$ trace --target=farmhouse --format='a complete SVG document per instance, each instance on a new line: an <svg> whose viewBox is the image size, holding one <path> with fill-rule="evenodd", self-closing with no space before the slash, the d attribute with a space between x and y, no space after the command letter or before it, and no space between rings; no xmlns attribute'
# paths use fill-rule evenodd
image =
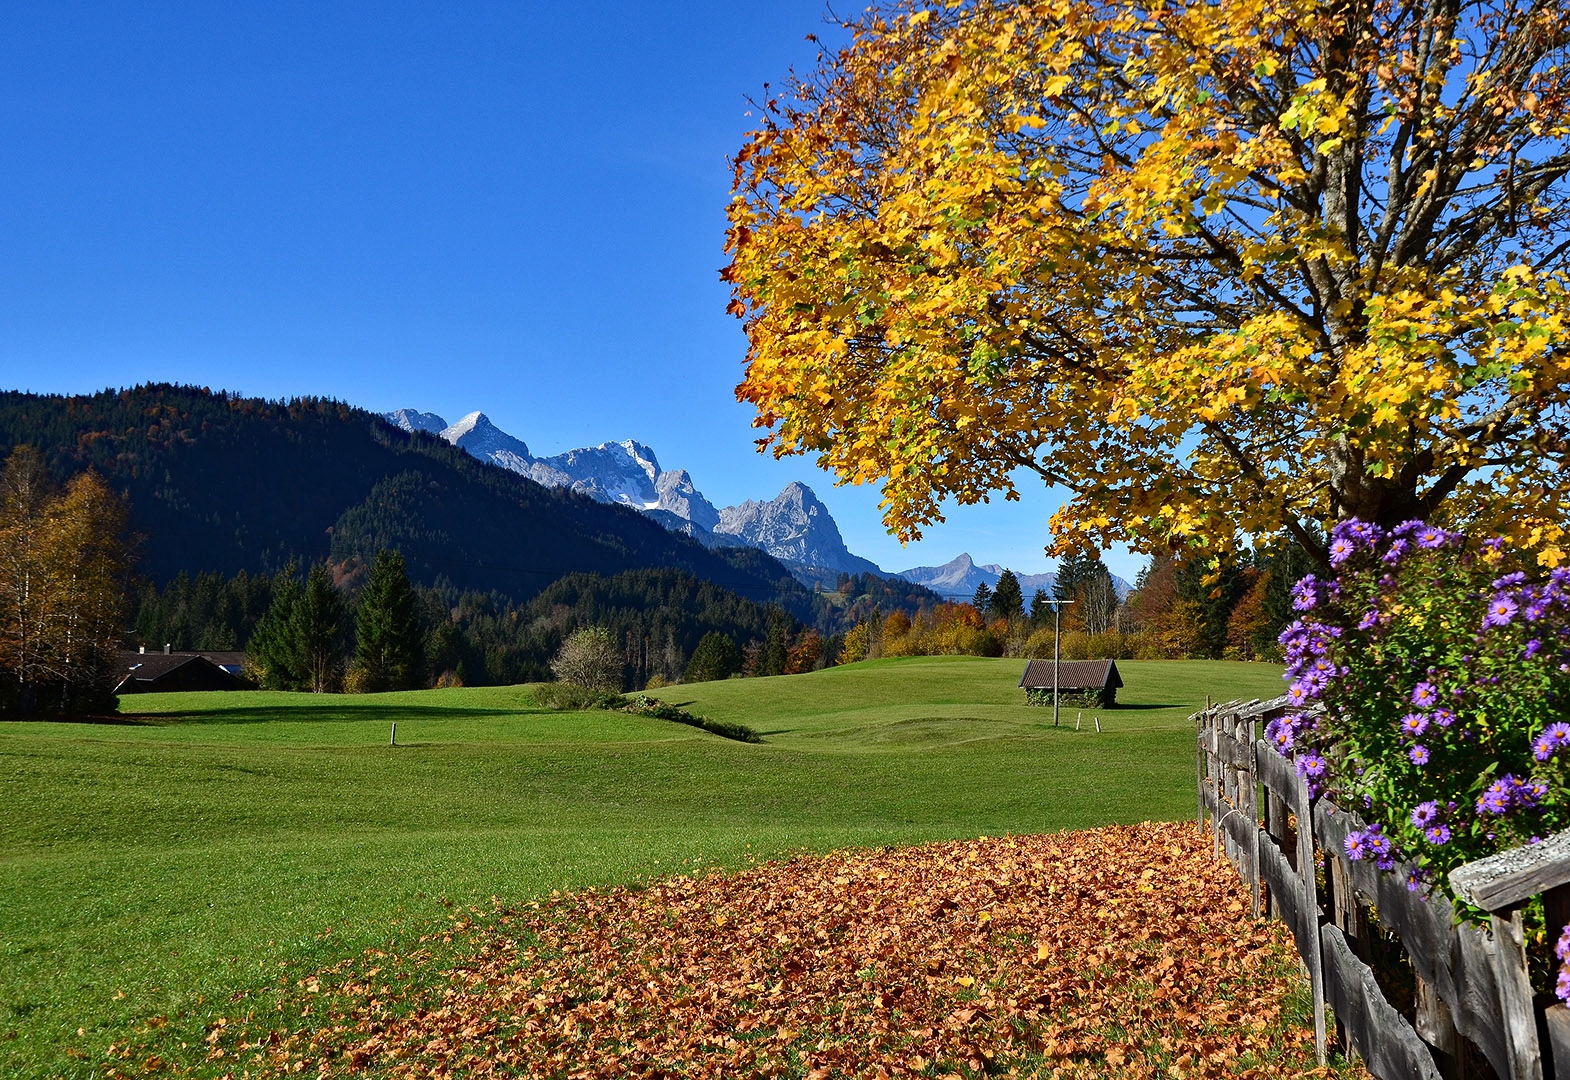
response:
<svg viewBox="0 0 1570 1080"><path fill-rule="evenodd" d="M1094 695L1100 707L1109 708L1115 705L1116 691L1124 685L1113 660L1083 660L1079 661L1063 661L1058 664L1057 684L1060 697ZM1054 661L1037 659L1029 661L1019 684L1033 703L1050 704L1054 685Z"/></svg>
<svg viewBox="0 0 1570 1080"><path fill-rule="evenodd" d="M167 650L161 653L120 652L114 694L158 692L212 690L235 690L245 687L241 677L243 653L217 653L172 652Z"/></svg>

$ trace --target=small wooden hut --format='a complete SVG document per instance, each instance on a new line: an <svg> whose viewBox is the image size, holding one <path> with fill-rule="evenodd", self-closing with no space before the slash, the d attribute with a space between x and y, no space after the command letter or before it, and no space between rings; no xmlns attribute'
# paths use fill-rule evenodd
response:
<svg viewBox="0 0 1570 1080"><path fill-rule="evenodd" d="M1116 691L1124 685L1114 660L1077 660L1058 662L1057 686L1060 698L1094 698L1095 703L1104 708L1112 708L1116 702ZM1018 686L1025 690L1029 702L1051 705L1054 684L1054 661L1050 659L1029 660Z"/></svg>

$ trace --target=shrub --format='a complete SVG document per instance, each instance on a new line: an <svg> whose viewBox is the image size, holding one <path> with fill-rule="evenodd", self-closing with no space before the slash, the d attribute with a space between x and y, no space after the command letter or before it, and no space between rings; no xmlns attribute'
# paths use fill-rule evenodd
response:
<svg viewBox="0 0 1570 1080"><path fill-rule="evenodd" d="M1570 568L1545 571L1497 539L1470 547L1463 535L1413 521L1386 533L1355 519L1336 526L1329 547L1334 579L1303 578L1294 588L1294 606L1302 616L1282 634L1292 701L1305 707L1321 702L1324 714L1294 713L1270 724L1266 736L1291 755L1314 793L1327 792L1362 814L1370 824L1347 839L1348 857L1371 859L1387 871L1403 860L1413 866L1410 888L1440 883L1454 867L1570 825L1565 766L1570 754Z"/></svg>
<svg viewBox="0 0 1570 1080"><path fill-rule="evenodd" d="M560 682L543 684L533 690L532 695L536 703L542 707L568 711L585 711L595 709L611 709L621 707L626 701L621 694L594 690L573 683Z"/></svg>
<svg viewBox="0 0 1570 1080"><path fill-rule="evenodd" d="M615 639L609 631L601 627L584 627L575 631L565 640L550 664L559 681L603 693L619 692L623 686L624 659Z"/></svg>
<svg viewBox="0 0 1570 1080"><path fill-rule="evenodd" d="M729 739L751 743L760 743L762 739L756 731L745 725L727 721L719 721L696 715L669 703L638 694L622 704L623 711L636 715L647 716L697 727Z"/></svg>

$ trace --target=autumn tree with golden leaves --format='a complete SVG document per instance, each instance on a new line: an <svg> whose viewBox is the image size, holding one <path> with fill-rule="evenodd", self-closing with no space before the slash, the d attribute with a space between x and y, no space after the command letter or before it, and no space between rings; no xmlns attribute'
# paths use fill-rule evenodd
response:
<svg viewBox="0 0 1570 1080"><path fill-rule="evenodd" d="M1417 516L1506 533L1553 566L1565 558L1567 395L1570 390L1570 8L1558 0L1218 0L1148 5L1115 0L972 1L874 10L846 27L850 42L786 85L736 158L726 274L750 341L742 399L753 404L775 453L809 453L848 482L882 482L887 525L906 540L940 517L942 502L1017 496L1013 478L1025 469L1074 493L1052 522L1061 551L1126 540L1146 550L1197 545L1214 551L1285 529L1323 558L1317 526L1354 516L1388 525Z"/></svg>
<svg viewBox="0 0 1570 1080"><path fill-rule="evenodd" d="M111 708L112 655L123 637L126 508L92 471L79 474L57 492L40 454L27 445L14 450L0 472L0 709L13 709L25 714L37 711L66 712Z"/></svg>

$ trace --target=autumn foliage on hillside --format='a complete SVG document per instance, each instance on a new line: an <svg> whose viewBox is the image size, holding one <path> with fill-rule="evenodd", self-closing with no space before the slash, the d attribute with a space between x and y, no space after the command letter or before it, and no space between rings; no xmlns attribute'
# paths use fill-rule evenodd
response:
<svg viewBox="0 0 1570 1080"><path fill-rule="evenodd" d="M1240 1076L1329 1075L1313 1068L1312 1036L1291 1004L1301 984L1281 925L1252 920L1237 876L1188 825L1146 824L1056 835L966 841L795 858L730 874L681 875L649 885L552 897L516 910L460 910L451 926L405 957L379 950L245 1001L211 1027L204 1069L239 1076L380 1074L411 1077L504 1075L595 1077L862 1077L992 1075ZM407 972L456 939L465 958L410 1002ZM114 1076L140 1071L139 1054L122 1046L109 1062Z"/></svg>

